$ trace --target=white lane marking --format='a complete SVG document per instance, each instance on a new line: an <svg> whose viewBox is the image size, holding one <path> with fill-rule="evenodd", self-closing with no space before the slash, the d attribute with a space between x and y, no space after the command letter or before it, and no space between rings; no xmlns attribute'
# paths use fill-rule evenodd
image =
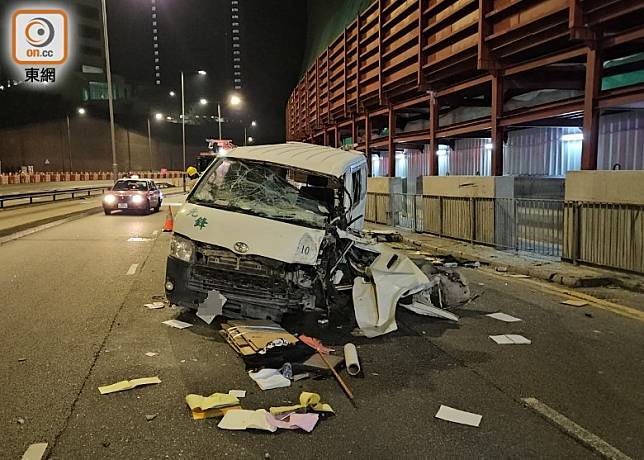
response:
<svg viewBox="0 0 644 460"><path fill-rule="evenodd" d="M632 460L631 458L599 437L585 429L566 417L535 398L521 398L525 404L556 425L569 435L576 439L602 456L607 459L626 460Z"/></svg>
<svg viewBox="0 0 644 460"><path fill-rule="evenodd" d="M135 274L138 267L138 264L132 264L128 270L126 274L129 275L133 275Z"/></svg>

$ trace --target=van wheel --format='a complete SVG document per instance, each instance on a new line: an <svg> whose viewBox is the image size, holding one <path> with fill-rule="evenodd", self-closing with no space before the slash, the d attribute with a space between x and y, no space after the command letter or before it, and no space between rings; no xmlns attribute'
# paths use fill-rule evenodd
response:
<svg viewBox="0 0 644 460"><path fill-rule="evenodd" d="M111 210L105 209L104 210L105 215L111 215Z"/></svg>
<svg viewBox="0 0 644 460"><path fill-rule="evenodd" d="M159 212L162 204L162 200L160 199L159 198L157 206L154 209L155 212Z"/></svg>

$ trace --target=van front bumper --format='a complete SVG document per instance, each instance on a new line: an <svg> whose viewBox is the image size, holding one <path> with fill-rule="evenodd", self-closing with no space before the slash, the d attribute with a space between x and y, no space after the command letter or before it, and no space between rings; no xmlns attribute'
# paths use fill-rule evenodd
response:
<svg viewBox="0 0 644 460"><path fill-rule="evenodd" d="M193 309L197 309L200 303L204 302L207 296L206 293L191 289L188 284L191 274L192 264L180 260L170 256L167 259L165 283L165 293L168 300L173 304Z"/></svg>

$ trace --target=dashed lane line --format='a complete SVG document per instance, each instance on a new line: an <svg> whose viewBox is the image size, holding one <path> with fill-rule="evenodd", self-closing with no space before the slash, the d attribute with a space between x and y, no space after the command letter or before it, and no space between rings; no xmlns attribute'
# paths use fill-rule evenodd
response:
<svg viewBox="0 0 644 460"><path fill-rule="evenodd" d="M132 275L136 274L137 269L139 264L132 264L129 268L126 274L127 275Z"/></svg>
<svg viewBox="0 0 644 460"><path fill-rule="evenodd" d="M565 416L535 398L529 397L521 399L525 404L540 415L561 429L567 434L605 458L613 460L632 460L631 458L596 435L587 430Z"/></svg>

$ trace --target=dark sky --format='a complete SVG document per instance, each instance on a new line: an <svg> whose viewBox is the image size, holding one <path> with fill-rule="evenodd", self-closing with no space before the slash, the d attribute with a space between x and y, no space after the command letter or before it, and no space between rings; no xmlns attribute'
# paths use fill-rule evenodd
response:
<svg viewBox="0 0 644 460"><path fill-rule="evenodd" d="M284 113L286 101L299 76L306 33L306 2L302 0L240 0L242 86L241 95L244 101L243 109L224 117L235 115L238 119L257 120L258 126L252 136L263 143L284 141ZM157 0L158 8L160 61L163 86L172 89L179 88L179 72L183 70L189 73L201 68L208 72L207 79L186 76L188 106L204 95L209 100L226 100L233 89L233 75L231 53L231 0ZM113 71L131 81L154 83L154 73L151 7L150 1L130 0L109 0L108 5ZM237 141L241 143L239 125L224 128L237 136Z"/></svg>

